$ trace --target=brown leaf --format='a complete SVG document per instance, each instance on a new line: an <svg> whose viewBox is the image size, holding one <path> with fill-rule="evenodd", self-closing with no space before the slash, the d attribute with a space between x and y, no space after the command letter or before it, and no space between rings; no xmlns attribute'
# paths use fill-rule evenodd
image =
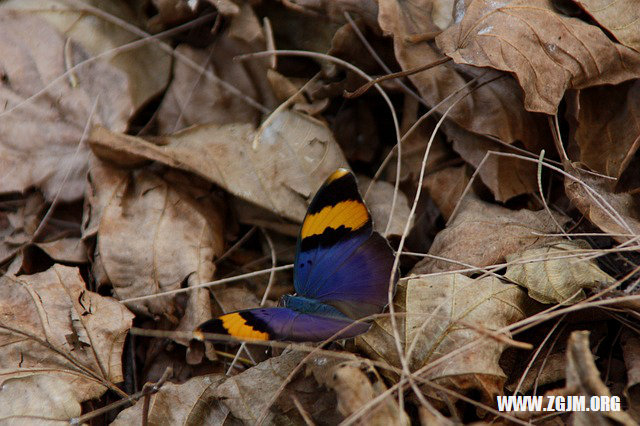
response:
<svg viewBox="0 0 640 426"><path fill-rule="evenodd" d="M633 417L636 422L640 421L640 410L639 406L640 398L640 337L626 329L622 331L621 339L622 351L624 358L625 365L627 369L627 381L625 389L626 396L629 400L629 414Z"/></svg>
<svg viewBox="0 0 640 426"><path fill-rule="evenodd" d="M493 331L525 318L529 303L526 294L517 286L503 283L494 277L490 277L474 280L460 274L452 274L409 279L405 282L401 282L395 299L400 312L405 312L403 319L404 327L400 330L403 346L411 371L415 371L445 356L446 360L428 369L423 376L458 390L478 389L482 394L482 399L488 402L495 401L495 395L501 393L506 376L497 363L507 343L490 336ZM363 349L371 356L382 359L399 368L397 354L389 319L376 321L375 329L361 337ZM451 357L447 355L477 339L477 344Z"/></svg>
<svg viewBox="0 0 640 426"><path fill-rule="evenodd" d="M495 81L478 87L458 102L447 115L457 126L448 126L445 130L449 138L459 144L466 144L456 149L466 161L477 166L489 147L494 150L500 150L500 145L481 138L480 135L490 135L510 144L520 140L531 152L539 152L542 147L546 147L550 138L547 125L541 116L525 111L521 94L513 78L503 77ZM414 1L382 0L380 4L379 24L383 30L394 35L394 46L398 62L406 70L430 63L442 57L431 45L427 36L438 30L431 21L432 8L451 10L451 5L439 5L431 0ZM519 194L530 192L535 186L535 175L530 173L530 163L494 156L483 168L481 177L493 192L498 200L502 201ZM468 82L463 76L474 76L479 73L471 69L448 64L409 76L428 105L434 106ZM506 173L513 175L503 181L501 189L491 175L502 175ZM479 80L486 82L498 75L487 75ZM443 113L451 104L447 103L438 109ZM482 148L475 147L482 142Z"/></svg>
<svg viewBox="0 0 640 426"><path fill-rule="evenodd" d="M102 395L107 389L107 384L121 382L123 378L121 360L125 337L132 324L133 315L120 303L87 290L78 269L59 265L55 265L47 271L33 275L12 276L6 275L0 279L2 290L0 298L0 386L0 418L13 420L17 422L32 422L35 416L42 421L67 421L71 417L80 415L82 402Z"/></svg>
<svg viewBox="0 0 640 426"><path fill-rule="evenodd" d="M68 67L65 63L66 38L53 26L33 14L2 9L0 15L0 65L4 77L0 85L0 103L5 111L0 120L0 169L10 172L0 180L0 192L25 192L29 187L38 186L50 201L60 191L60 200L73 200L81 197L84 189L88 150L80 143L87 120L103 124L114 130L123 131L134 108L131 98L128 94L127 80L117 68L103 61L95 61L74 71L75 87L71 77L52 83L55 79L64 74ZM67 46L69 60L78 63L88 58L89 53L74 41ZM50 84L46 95L29 98ZM96 113L91 117L92 104L97 100Z"/></svg>
<svg viewBox="0 0 640 426"><path fill-rule="evenodd" d="M507 255L523 250L542 246L553 240L553 237L543 237L535 234L558 232L557 226L544 209L536 212L529 210L512 210L474 198L468 197L462 201L459 212L449 226L437 235L430 249L429 254L449 259L453 262L431 259L426 259L418 263L411 272L415 274L454 270L466 268L461 263L478 267L483 267L504 262ZM554 212L555 219L562 225L569 219Z"/></svg>
<svg viewBox="0 0 640 426"><path fill-rule="evenodd" d="M588 401L591 396L606 396L611 397L611 393L601 378L589 346L589 331L575 331L570 336L567 354L566 381L566 387L572 395L584 395ZM572 416L573 424L579 425L604 424L611 422L624 425L632 425L636 424L627 412L621 411L586 411L582 412L574 412Z"/></svg>
<svg viewBox="0 0 640 426"><path fill-rule="evenodd" d="M580 161L593 170L617 178L623 173L623 163L627 157L634 154L638 148L638 140L640 136L640 79L613 86L602 86L581 90L574 105L576 126L573 132L573 138L580 148Z"/></svg>
<svg viewBox="0 0 640 426"><path fill-rule="evenodd" d="M476 167L483 166L479 171L480 179L491 191L497 201L504 202L518 195L532 193L537 190L537 176L535 163L514 158L492 154L482 163L488 151L505 152L512 152L511 150L497 144L488 138L464 130L454 125L446 125L447 136L453 141L453 149L468 163ZM533 151L539 151L541 147L537 146Z"/></svg>
<svg viewBox="0 0 640 426"><path fill-rule="evenodd" d="M573 0L577 5L583 9L601 26L611 33L620 43L640 52L640 10L634 2L616 1L612 2L600 0Z"/></svg>
<svg viewBox="0 0 640 426"><path fill-rule="evenodd" d="M345 418L359 410L387 389L382 379L372 365L358 361L347 361L327 366L327 358L317 357L312 366L312 370L318 382L335 391L338 399L337 409ZM397 401L390 394L380 402L372 406L360 419L357 424L376 425L410 425L409 417L399 407Z"/></svg>
<svg viewBox="0 0 640 426"><path fill-rule="evenodd" d="M527 110L552 114L556 113L559 102L568 88L580 89L596 85L615 84L640 76L640 54L627 47L613 42L598 28L577 19L564 16L555 12L550 0L517 0L506 3L489 0L476 0L469 5L461 21L438 36L436 40L443 52L457 63L472 65L476 67L488 67L513 73L524 91L524 105Z"/></svg>
<svg viewBox="0 0 640 426"><path fill-rule="evenodd" d="M620 242L628 241L633 236L624 236L619 234L627 234L636 235L640 234L640 204L637 196L629 194L613 194L610 188L612 186L610 181L573 169L571 173L582 182L565 177L565 191L571 201L585 217L604 232L612 234L612 238ZM584 185L588 186L590 190L586 189Z"/></svg>
<svg viewBox="0 0 640 426"><path fill-rule="evenodd" d="M97 243L95 251L94 273L99 284L111 283L118 298L123 299L148 295L179 288L185 279L189 278L188 285L211 281L214 272L213 259L223 250L222 229L222 217L214 201L193 187L190 192L185 186L145 170L129 171L118 169L96 159L92 164L90 175L91 186L87 195L89 206L86 215L83 235L85 239L97 234ZM173 314L175 309L175 295L131 303L132 308L147 314ZM205 288L191 292L190 298L200 299L199 317L190 327L209 317L208 292Z"/></svg>
<svg viewBox="0 0 640 426"><path fill-rule="evenodd" d="M230 377L215 389L214 395L222 401L224 407L236 418L248 424L255 424L266 407L284 380L303 359L304 353L289 352L277 357L271 358L235 376ZM265 421L268 425L280 418L281 414L270 409Z"/></svg>
<svg viewBox="0 0 640 426"><path fill-rule="evenodd" d="M262 112L250 106L236 95L230 93L218 83L204 76L203 71L194 69L182 60L175 60L174 65L173 78L157 114L160 134L169 134L195 124L213 123L222 125L237 122L258 124ZM207 49L197 49L185 44L178 46L176 51L190 59L246 95L270 108L275 107L276 103L266 76L266 68L260 61L240 62L228 59L244 54L266 49L262 28L251 7L246 3L230 21L228 26Z"/></svg>
<svg viewBox="0 0 640 426"><path fill-rule="evenodd" d="M88 254L85 246L79 238L63 238L48 242L33 244L36 246L55 261L75 264L88 263Z"/></svg>
<svg viewBox="0 0 640 426"><path fill-rule="evenodd" d="M390 236L401 236L404 231L405 225L409 219L410 208L406 195L400 190L398 191L393 213L391 217L391 208L393 203L394 185L383 181L376 181L370 188L371 180L364 176L358 176L358 181L362 194L366 194L365 199L367 206L371 213L374 223L374 229L387 238ZM391 218L391 225L387 224ZM413 217L410 222L413 224ZM384 231L388 228L388 232Z"/></svg>
<svg viewBox="0 0 640 426"><path fill-rule="evenodd" d="M612 284L615 279L602 271L592 259L571 258L565 257L592 248L585 240L564 241L508 255L506 259L509 264L504 277L526 288L530 297L542 303L573 304L585 299L584 288L595 288L604 283Z"/></svg>
<svg viewBox="0 0 640 426"><path fill-rule="evenodd" d="M235 195L291 220L301 222L306 212L308 198L312 196L326 178L337 168L346 165L346 161L328 128L322 122L295 112L281 111L271 115L257 132L248 124L210 125L192 127L170 136L156 139L158 145L139 138L109 132L99 127L92 132L89 142L97 155L126 165L145 159L153 160L165 165L194 173L224 188Z"/></svg>
<svg viewBox="0 0 640 426"><path fill-rule="evenodd" d="M228 412L224 407L222 402L218 401L213 395L215 388L225 378L221 373L195 377L184 383L180 384L167 383L156 393L150 396L148 416L148 424L194 425L199 424L221 425L225 422ZM143 417L144 399L139 399L133 407L128 408L121 412L111 425L116 426L122 426L138 424Z"/></svg>

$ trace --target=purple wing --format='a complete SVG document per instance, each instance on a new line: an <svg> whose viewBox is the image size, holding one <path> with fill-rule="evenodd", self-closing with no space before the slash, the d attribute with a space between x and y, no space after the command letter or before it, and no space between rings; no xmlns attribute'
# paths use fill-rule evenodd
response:
<svg viewBox="0 0 640 426"><path fill-rule="evenodd" d="M296 341L303 342L318 342L326 340L337 334L336 339L354 337L368 331L370 324L352 321L347 318L343 319L302 313L286 308L279 307L277 308L260 308L244 310L231 313L210 320L202 324L196 329L196 333L207 333L224 334L240 338L266 340Z"/></svg>
<svg viewBox="0 0 640 426"><path fill-rule="evenodd" d="M367 236L358 235L323 250L314 257L314 268L310 271L307 284L302 295L336 307L345 314L352 318L361 318L374 314L380 313L388 303L388 290L394 259L394 254L387 242L380 234L374 232ZM305 262L306 253L299 253L299 262ZM394 285L397 280L398 274L394 273Z"/></svg>

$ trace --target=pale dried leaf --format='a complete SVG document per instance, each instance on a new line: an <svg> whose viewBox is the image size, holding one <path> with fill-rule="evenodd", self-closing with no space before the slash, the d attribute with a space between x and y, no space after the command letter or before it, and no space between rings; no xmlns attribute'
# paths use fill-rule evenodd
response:
<svg viewBox="0 0 640 426"><path fill-rule="evenodd" d="M640 10L637 1L584 0L573 0L577 5L583 9L600 25L612 34L621 43L640 52Z"/></svg>
<svg viewBox="0 0 640 426"><path fill-rule="evenodd" d="M314 359L312 370L318 382L335 391L338 399L337 409L345 418L356 412L387 389L382 379L372 365L359 361L347 361L328 365L325 358L319 357ZM399 407L396 399L389 395L380 402L372 406L359 420L356 424L371 425L410 425L410 419Z"/></svg>
<svg viewBox="0 0 640 426"><path fill-rule="evenodd" d="M96 8L114 17L134 25L143 25L135 15L129 2L122 0L83 0L62 2L55 0L10 0L2 3L2 7L8 9L20 9L28 11L19 15L37 16L46 20L60 31L65 37L78 44L92 56L96 56L139 39L138 35L122 28L117 23L109 22L93 13L88 13L81 8L83 4ZM112 130L122 130L118 125L121 119L128 120L131 115L164 89L168 83L171 69L171 55L160 48L157 44L152 42L143 44L132 49L125 49L103 57L105 62L118 73L118 77L122 80L117 87L123 86L123 92L113 92L113 82L100 82L104 78L96 75L92 79L78 75L78 86L95 85L100 88L100 104L106 115L113 114L118 121L101 121ZM49 46L49 50L61 56L64 49L57 50ZM72 66L80 62L79 58L74 58ZM48 42L44 42L42 48L48 47ZM77 73L84 72L77 69Z"/></svg>
<svg viewBox="0 0 640 426"><path fill-rule="evenodd" d="M572 395L584 395L588 401L591 396L606 396L611 397L611 392L603 382L601 378L590 349L588 331L575 331L570 335L567 353L566 382L566 387ZM573 424L580 425L607 424L611 422L618 424L631 426L636 424L627 412L621 411L604 411L598 412L594 411L574 412L572 416Z"/></svg>
<svg viewBox="0 0 640 426"><path fill-rule="evenodd" d="M533 211L525 209L519 210L512 210L468 196L462 202L459 212L450 225L437 235L430 249L429 254L453 260L449 261L430 259L426 259L418 263L411 272L415 274L463 269L468 265L483 267L504 262L507 255L527 249L541 246L553 240L553 237L544 237L535 234L558 232L557 226L545 210ZM558 223L563 224L569 219L564 216L553 212Z"/></svg>
<svg viewBox="0 0 640 426"><path fill-rule="evenodd" d="M184 426L191 425L200 425L204 424L219 425L223 424L226 419L228 411L223 406L213 395L215 388L225 377L221 374L208 375L195 377L182 384L165 383L158 393L151 395L149 403L148 422L152 425L167 424ZM116 426L125 426L139 423L143 415L144 399L139 399L135 405L122 411L111 425Z"/></svg>
<svg viewBox="0 0 640 426"><path fill-rule="evenodd" d="M573 131L573 138L580 148L580 161L593 170L617 178L622 174L624 160L638 148L637 142L640 137L640 79L615 86L599 86L580 91L576 99L575 112L576 127Z"/></svg>
<svg viewBox="0 0 640 426"><path fill-rule="evenodd" d="M201 66L203 70L197 70L180 60L174 62L173 78L157 114L160 134L169 134L195 124L215 123L219 125L238 122L257 124L261 117L261 111L247 105L246 101L228 91L225 87L202 74L206 71L212 73L225 82L239 90L242 94L263 104L268 108L274 108L276 104L266 73L266 67L259 61L241 62L228 59L244 54L265 50L266 47L262 28L251 7L245 3L234 15L225 31L221 33L207 49L197 49L185 44L178 46L176 51Z"/></svg>
<svg viewBox="0 0 640 426"><path fill-rule="evenodd" d="M621 341L622 351L624 358L625 365L627 369L627 382L625 388L626 397L629 399L629 413L636 421L640 421L640 337L636 334L628 329L623 329L621 336Z"/></svg>
<svg viewBox="0 0 640 426"><path fill-rule="evenodd" d="M542 303L574 304L582 300L586 297L583 289L595 288L604 283L612 283L616 280L604 272L599 268L594 260L577 257L567 257L573 254L590 249L590 245L585 240L570 240L556 243L508 255L505 260L509 263L505 277L526 288L530 297Z"/></svg>
<svg viewBox="0 0 640 426"><path fill-rule="evenodd" d="M100 284L111 283L117 297L123 299L153 294L179 288L188 276L190 285L211 281L214 272L213 259L223 251L223 231L222 216L214 201L202 194L190 194L186 188L145 170L133 171L123 171L96 159L92 164L87 198L90 208L86 210L83 238L97 234L94 274ZM175 296L166 296L132 303L132 308L147 314L172 314L175 309ZM208 319L208 303L198 308L200 321ZM194 291L200 295L191 295L204 303L208 298L206 288ZM194 320L191 328L198 323Z"/></svg>
<svg viewBox="0 0 640 426"><path fill-rule="evenodd" d="M542 116L530 113L524 109L521 92L512 78L504 77L465 92L466 96L458 100L447 116L456 126L446 126L445 131L449 139L464 144L463 149L457 149L468 163L477 165L488 149L498 150L500 145L483 139L479 135L489 135L509 144L519 141L532 152L539 152L542 147L546 147L550 138L547 125ZM432 62L443 57L429 42L437 28L431 21L432 8L437 8L437 2L430 0L411 1L383 0L380 4L379 23L384 32L393 34L396 58L404 70L412 69ZM535 175L530 172L530 163L495 156L483 168L481 178L494 193L498 200L503 201L520 194L531 192L535 187ZM464 86L471 77L479 76L480 72L471 68L446 64L409 76L428 105L434 106L446 97ZM489 73L479 80L486 83L500 74ZM439 107L438 111L444 113L452 103L448 102ZM500 180L492 179L492 174L501 177L508 173L510 179ZM483 141L481 149L476 148L477 140ZM517 168L512 167L514 163L519 163Z"/></svg>
<svg viewBox="0 0 640 426"><path fill-rule="evenodd" d="M102 395L107 389L107 383L122 382L122 352L125 338L134 316L120 303L87 290L78 269L59 265L55 265L47 271L32 275L12 276L6 275L0 279L0 285L3 290L0 297L0 381L0 418L18 421L32 421L35 415L43 421L67 421L71 417L80 415L82 402Z"/></svg>
<svg viewBox="0 0 640 426"><path fill-rule="evenodd" d="M6 111L25 101L19 108L3 113L0 119L0 168L3 172L0 182L0 192L24 192L30 187L40 187L48 200L52 200L60 190L60 200L72 200L82 197L86 176L88 151L85 145L80 145L84 127L89 119L118 131L123 131L134 109L127 91L128 81L122 71L103 61L95 61L75 71L74 75L78 82L75 88L69 79L63 79L49 87L46 95L27 100L65 72L65 37L44 20L33 15L0 9L0 67L3 77L0 87L0 103ZM89 54L76 43L70 42L70 57L76 63L88 59ZM92 105L97 101L95 114L91 117Z"/></svg>
<svg viewBox="0 0 640 426"><path fill-rule="evenodd" d="M517 84L512 79L503 77L491 83L477 88L452 108L448 115L459 126L475 133L492 135L507 143L521 141L530 148L542 145L548 133L542 124L541 118L524 110L521 95L517 89ZM393 34L396 57L403 69L407 70L430 63L442 57L428 42L428 35L440 30L430 21L431 8L437 3L447 3L428 0L412 1L380 0L379 24L385 33ZM445 65L414 74L409 77L429 105L434 105L464 85L467 81L462 75L473 74L473 70ZM439 111L444 112L451 104L446 104L440 107ZM481 80L487 81L496 75L488 75Z"/></svg>
<svg viewBox="0 0 640 426"><path fill-rule="evenodd" d="M475 345L426 370L425 376L451 387L464 390L479 389L484 401L492 401L495 395L501 392L506 376L497 362L506 346L505 342L490 336L494 331L525 318L529 305L527 295L517 286L504 283L494 277L490 277L474 280L460 274L452 274L418 278L412 278L400 283L395 300L402 315L404 326L401 332L403 346L411 371L419 369L474 341ZM377 320L374 329L360 338L365 345L360 345L369 355L399 367L393 335L390 326L390 319ZM384 332L375 332L380 328Z"/></svg>
<svg viewBox="0 0 640 426"><path fill-rule="evenodd" d="M77 264L86 263L88 262L88 255L86 247L79 238L72 238L70 237L42 243L36 243L35 245L55 261L60 262Z"/></svg>
<svg viewBox="0 0 640 426"><path fill-rule="evenodd" d="M176 168L191 172L221 186L233 194L288 219L301 222L306 212L308 200L335 169L346 165L346 161L328 128L322 122L295 112L284 111L274 113L257 132L248 124L208 125L191 127L173 135L157 139L158 145L140 138L113 133L97 127L92 133L89 143L99 156L125 163L149 159Z"/></svg>
<svg viewBox="0 0 640 426"><path fill-rule="evenodd" d="M571 201L585 217L604 232L612 234L612 238L620 242L624 242L640 234L640 198L631 194L616 194L611 191L612 182L574 169L571 173L581 182L565 177L565 191ZM619 234L629 234L633 236L623 236ZM585 189L585 185L591 189Z"/></svg>
<svg viewBox="0 0 640 426"><path fill-rule="evenodd" d="M255 424L262 413L284 380L302 360L305 354L297 352L289 352L279 356L271 358L235 376L230 377L215 389L214 394L230 412L236 418L248 424ZM281 416L270 409L265 422L269 424Z"/></svg>
<svg viewBox="0 0 640 426"><path fill-rule="evenodd" d="M393 213L391 212L394 190L394 185L383 181L377 181L371 186L371 180L363 176L358 176L358 182L362 194L366 194L365 201L373 219L374 225L374 229L387 238L390 236L402 236L406 224L409 219L410 209L406 195L400 190L398 191ZM388 225L390 215L392 223ZM413 223L413 218L411 218L411 226ZM388 228L388 232L384 231Z"/></svg>
<svg viewBox="0 0 640 426"><path fill-rule="evenodd" d="M476 167L482 166L478 173L481 180L491 191L497 201L504 202L518 195L537 192L537 181L536 164L529 161L524 161L519 159L492 154L486 158L488 151L503 152L513 152L510 149L497 144L489 138L466 131L458 126L451 124L445 126L447 135L452 141L453 149L468 163ZM539 151L538 147L533 151Z"/></svg>
<svg viewBox="0 0 640 426"><path fill-rule="evenodd" d="M498 2L491 0L476 0L469 5L462 20L442 33L436 40L442 51L457 63L472 65L476 67L488 67L513 73L524 92L524 103L526 110L554 114L566 90L570 88L579 89L601 84L616 84L640 76L640 53L622 45L613 42L599 28L575 18L566 17L555 12L551 0L517 0L506 2Z"/></svg>

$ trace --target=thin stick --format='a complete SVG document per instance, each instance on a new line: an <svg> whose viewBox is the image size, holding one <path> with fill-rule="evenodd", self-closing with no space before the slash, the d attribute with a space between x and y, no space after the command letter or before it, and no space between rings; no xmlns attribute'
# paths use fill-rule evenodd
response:
<svg viewBox="0 0 640 426"><path fill-rule="evenodd" d="M125 304L143 300L172 295L190 291L199 288L210 287L225 284L225 283L237 281L269 273L291 269L293 268L293 264L289 264L273 268L252 272L218 280L200 284L184 288L167 291L149 295L141 296L120 300L120 302Z"/></svg>
<svg viewBox="0 0 640 426"><path fill-rule="evenodd" d="M73 425L82 424L89 420L122 406L130 404L143 397L149 396L158 392L173 373L172 367L167 367L159 380L153 384L148 383L144 385L142 390L139 392L92 411L81 416L69 419L69 423Z"/></svg>

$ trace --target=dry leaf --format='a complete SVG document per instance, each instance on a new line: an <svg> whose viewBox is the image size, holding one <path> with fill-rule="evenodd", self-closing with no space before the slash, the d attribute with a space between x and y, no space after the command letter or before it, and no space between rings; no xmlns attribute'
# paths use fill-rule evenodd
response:
<svg viewBox="0 0 640 426"><path fill-rule="evenodd" d="M88 257L87 250L80 238L62 238L60 239L48 242L33 244L36 246L55 261L60 262L77 264L88 263Z"/></svg>
<svg viewBox="0 0 640 426"><path fill-rule="evenodd" d="M99 89L100 97L99 111L103 110L106 117L113 115L111 121L101 121L109 128L116 131L121 130L120 120L128 120L131 115L164 89L168 83L171 69L171 55L160 48L157 43L149 42L131 49L122 49L113 54L105 55L102 60L113 69L117 79L105 81L103 76L92 75L91 71L87 72L85 79L80 76L81 70L77 70L79 86L96 86L92 89L84 87L89 91ZM24 10L19 15L37 16L46 20L67 38L76 43L93 57L137 40L140 36L122 28L116 23L110 22L94 13L83 10L83 6L92 7L134 26L142 24L133 13L130 2L122 0L69 0L62 2L55 0L10 0L2 3L2 8ZM54 48L48 42L43 43L43 47L62 58L64 50L62 46ZM78 64L81 58L72 58L71 66ZM114 82L119 90L114 92ZM87 60L86 54L81 60Z"/></svg>
<svg viewBox="0 0 640 426"><path fill-rule="evenodd" d="M338 399L337 409L345 418L356 412L381 394L387 389L382 379L372 365L359 361L347 361L339 363L333 362L323 357L316 357L313 361L311 368L318 383L322 384L335 391ZM381 401L372 406L359 420L356 424L373 425L410 425L410 419L399 407L396 399L389 395Z"/></svg>
<svg viewBox="0 0 640 426"><path fill-rule="evenodd" d="M611 182L601 178L573 169L572 173L580 182L565 177L565 191L570 200L587 219L604 232L612 234L612 238L622 243L634 237L619 235L623 234L640 235L640 201L638 197L630 194L615 194L610 190ZM590 189L585 189L586 184Z"/></svg>
<svg viewBox="0 0 640 426"><path fill-rule="evenodd" d="M457 125L457 130L446 128L447 137L455 141L467 144L465 148L458 150L467 162L477 165L486 152L487 146L494 150L500 150L500 145L481 139L478 135L489 135L509 144L520 141L532 152L539 152L549 141L548 127L541 116L525 111L521 94L515 81L507 76L478 87L463 98L452 108L447 117ZM433 62L442 57L428 42L438 30L431 21L432 8L438 8L437 2L426 0L410 2L394 0L382 0L380 4L379 24L385 32L393 34L396 57L404 70L412 69ZM513 196L529 192L535 187L535 176L530 171L530 163L494 156L482 171L481 177L501 202ZM414 74L409 77L429 106L434 106L467 83L463 75L474 77L477 71L447 64ZM517 176L500 182L501 188L489 175L504 175L506 172ZM484 76L479 80L486 82L499 75L495 73ZM438 109L443 114L451 103L446 103ZM476 146L477 140L484 142L481 151ZM513 167L514 162L519 164L517 168ZM445 9L452 6L443 5Z"/></svg>
<svg viewBox="0 0 640 426"><path fill-rule="evenodd" d="M623 162L629 155L633 155L638 148L638 140L640 136L640 79L615 86L602 86L581 90L576 98L575 113L576 126L573 132L573 138L580 148L580 161L593 170L616 178L621 175Z"/></svg>
<svg viewBox="0 0 640 426"><path fill-rule="evenodd" d="M514 282L526 288L530 297L542 303L573 304L585 299L586 296L583 289L597 287L604 283L612 283L616 280L604 272L599 268L594 260L577 257L567 257L578 252L591 249L590 245L585 240L573 240L560 242L509 255L505 258L509 264L505 277Z"/></svg>
<svg viewBox="0 0 640 426"><path fill-rule="evenodd" d="M601 26L613 35L620 43L640 52L640 9L637 2L631 1L588 0L573 0L577 5L583 9Z"/></svg>
<svg viewBox="0 0 640 426"><path fill-rule="evenodd" d="M150 295L179 288L188 277L188 285L211 281L214 272L213 259L223 251L222 217L216 204L194 188L191 193L183 186L145 170L133 171L121 170L95 159L90 170L90 186L87 198L89 205L86 215L83 235L85 239L97 233L97 243L95 251L94 273L100 284L110 283L119 299ZM140 312L153 315L175 313L175 296L167 296L132 303L131 307ZM198 320L208 319L208 292L205 288L193 291L190 297L196 297L206 305L198 309L201 313Z"/></svg>
<svg viewBox="0 0 640 426"><path fill-rule="evenodd" d="M436 40L443 52L457 63L472 65L476 67L488 67L513 73L524 92L524 104L526 110L554 114L567 88L580 89L596 85L615 84L640 76L640 53L622 45L613 42L598 28L575 18L566 17L555 12L551 0L517 0L506 2L498 2L491 0L476 0L469 5L461 21L438 36Z"/></svg>
<svg viewBox="0 0 640 426"><path fill-rule="evenodd" d="M16 422L32 422L35 416L42 421L65 421L81 414L81 402L101 396L110 384L122 382L122 352L125 338L134 316L120 303L87 290L78 269L54 264L49 270L38 274L17 276L6 275L0 279L0 285L3 290L0 297L0 385L0 418L11 419Z"/></svg>
<svg viewBox="0 0 640 426"><path fill-rule="evenodd" d="M447 136L453 141L453 149L468 163L476 167L483 166L479 171L479 175L482 181L491 191L497 201L504 202L516 196L537 191L537 181L536 164L529 161L524 161L519 159L492 154L485 159L488 151L505 152L513 151L499 145L490 139L464 130L454 125L446 125ZM537 152L541 147L536 148Z"/></svg>
<svg viewBox="0 0 640 426"><path fill-rule="evenodd" d="M566 387L572 395L584 395L588 401L591 396L606 396L611 397L611 393L601 378L589 346L589 331L575 331L570 335L567 354L566 381ZM593 411L573 412L572 417L572 423L576 425L610 424L610 422L623 425L637 425L628 413L623 411L603 411L599 412Z"/></svg>
<svg viewBox="0 0 640 426"><path fill-rule="evenodd" d="M250 106L235 94L231 93L218 83L204 76L202 71L195 70L179 59L174 62L173 78L157 114L160 134L169 134L195 124L215 123L220 125L237 122L258 124L262 112ZM251 7L246 3L241 9L241 13L232 18L226 30L206 49L197 49L185 44L178 46L175 50L198 64L205 70L212 73L237 89L243 94L270 108L277 106L266 75L266 68L260 61L240 62L228 59L244 54L265 50L265 43L262 29Z"/></svg>
<svg viewBox="0 0 640 426"><path fill-rule="evenodd" d="M30 187L40 187L48 200L52 200L60 190L60 200L73 200L81 197L84 189L88 151L85 145L80 144L84 127L89 119L118 131L124 130L133 108L127 94L127 82L120 70L103 61L95 61L77 70L73 74L77 80L75 87L69 77L54 84L47 90L48 94L29 99L67 71L64 53L67 39L51 25L32 14L0 10L0 67L3 77L0 87L0 103L5 111L0 118L0 169L5 171L0 182L0 192L24 192ZM70 41L69 57L77 64L90 56L77 44ZM97 101L95 114L91 116L92 104Z"/></svg>
<svg viewBox="0 0 640 426"><path fill-rule="evenodd" d="M463 166L457 167L449 167L435 172L426 177L424 185L428 191L429 196L431 197L445 219L448 220L454 211L455 207L461 198L470 178L470 174L467 170L467 166Z"/></svg>
<svg viewBox="0 0 640 426"><path fill-rule="evenodd" d="M460 274L452 274L409 279L405 282L401 282L395 300L402 315L404 326L401 330L403 346L411 371L415 371L432 363L442 357L447 357L445 361L427 369L422 376L458 390L479 389L485 402L495 401L495 395L501 393L506 376L498 364L500 356L506 346L505 342L491 336L494 331L525 318L529 303L526 294L517 286L504 283L492 276L474 280ZM399 368L390 320L377 320L374 330L362 336L360 345L371 357L380 358ZM451 357L447 355L476 340L476 344Z"/></svg>
<svg viewBox="0 0 640 426"><path fill-rule="evenodd" d="M225 377L221 374L208 375L195 377L182 384L165 383L158 393L150 396L148 416L148 424L154 425L167 424L183 426L201 424L220 425L225 422L228 412L220 401L213 396L214 389ZM125 426L139 423L143 416L144 399L140 399L133 407L128 408L121 412L111 425L116 426Z"/></svg>
<svg viewBox="0 0 640 426"><path fill-rule="evenodd" d="M629 402L629 414L633 417L636 422L640 422L640 406L638 405L640 401L640 338L630 330L626 329L622 331L621 338L622 352L624 357L624 361L627 368L627 382L625 388L625 392Z"/></svg>
<svg viewBox="0 0 640 426"><path fill-rule="evenodd" d="M156 139L158 145L139 138L109 132L99 127L92 132L89 142L97 155L126 165L146 158L169 166L194 173L221 186L233 194L288 219L301 222L306 212L308 198L312 196L326 178L339 167L346 165L346 161L328 128L319 121L295 112L281 111L270 116L257 132L248 124L210 125L192 127L170 136Z"/></svg>
<svg viewBox="0 0 640 426"><path fill-rule="evenodd" d="M358 176L358 183L362 194L366 194L365 199L366 204L372 215L375 230L387 238L390 236L402 236L406 224L409 219L410 207L406 196L402 191L398 191L393 212L390 211L393 203L394 185L383 181L377 181L371 186L371 180L364 176ZM413 223L413 218L411 218L411 227ZM387 224L391 218L391 225ZM388 228L388 232L384 231Z"/></svg>
<svg viewBox="0 0 640 426"><path fill-rule="evenodd" d="M230 377L224 382L217 386L213 394L220 399L226 409L236 418L247 424L256 424L258 419L284 380L302 360L305 354L296 352L289 352L279 356L271 358L235 376ZM270 408L265 423L271 424L282 416Z"/></svg>
<svg viewBox="0 0 640 426"><path fill-rule="evenodd" d="M504 262L506 256L512 253L541 246L553 240L553 237L543 237L535 234L558 232L557 226L544 209L536 212L524 209L515 211L468 196L462 202L459 212L449 226L437 235L430 249L429 254L453 260L451 262L433 259L426 259L418 263L411 272L415 274L464 269L468 265L483 267ZM554 213L557 223L564 224L568 219L562 215Z"/></svg>

